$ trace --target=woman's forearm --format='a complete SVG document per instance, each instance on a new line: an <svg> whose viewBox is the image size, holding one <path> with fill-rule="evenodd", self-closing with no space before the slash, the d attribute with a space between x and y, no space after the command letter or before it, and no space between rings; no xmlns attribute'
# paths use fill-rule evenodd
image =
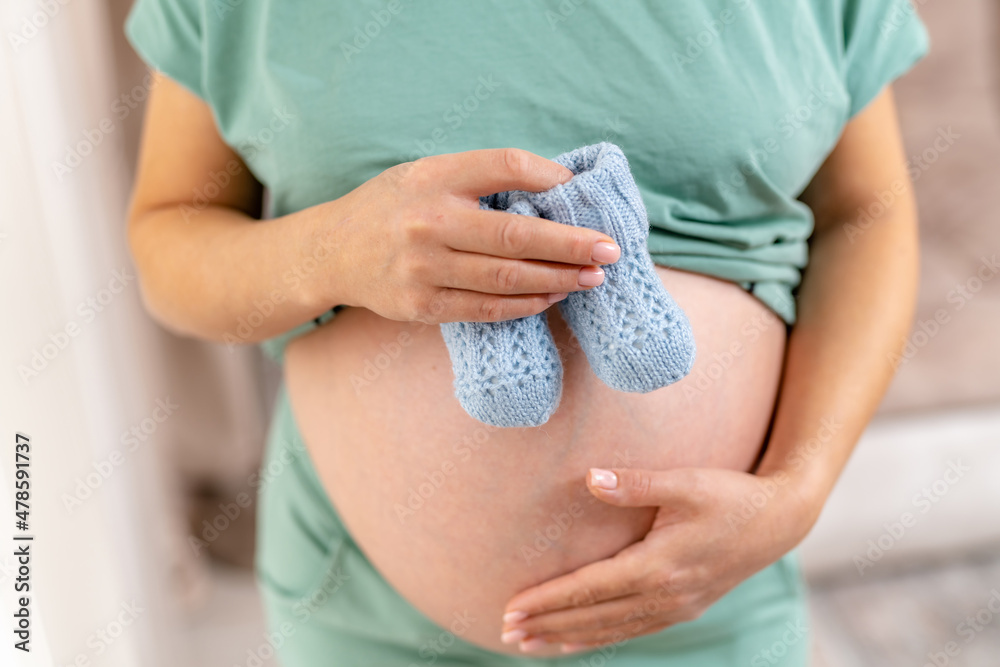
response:
<svg viewBox="0 0 1000 667"><path fill-rule="evenodd" d="M857 441L879 403L892 376L891 355L899 351L912 320L918 276L918 244L916 216L912 201L906 196L888 214L858 236L845 234L847 219L826 225L812 240L810 264L799 293L799 318L790 336L781 391L768 447L757 474L770 477L805 501L800 504L808 528L815 521Z"/></svg>
<svg viewBox="0 0 1000 667"><path fill-rule="evenodd" d="M317 316L338 302L327 297L336 295L336 281L324 281L322 298L316 284L320 276L328 277L337 266L337 229L338 201L272 220L256 221L243 212L223 206L209 206L199 211L181 206L166 206L146 211L129 225L129 241L138 271L143 297L148 309L160 323L181 334L230 343L253 343L275 336Z"/></svg>

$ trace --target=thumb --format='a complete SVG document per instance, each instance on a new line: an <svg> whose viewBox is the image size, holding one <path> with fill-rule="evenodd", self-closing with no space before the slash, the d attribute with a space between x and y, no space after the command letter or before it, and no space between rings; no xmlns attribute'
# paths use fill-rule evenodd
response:
<svg viewBox="0 0 1000 667"><path fill-rule="evenodd" d="M655 471L636 469L609 469L590 468L587 478L587 487L595 497L611 505L627 507L657 507L669 504L688 503L691 499L686 492L689 482L685 476L673 471Z"/></svg>

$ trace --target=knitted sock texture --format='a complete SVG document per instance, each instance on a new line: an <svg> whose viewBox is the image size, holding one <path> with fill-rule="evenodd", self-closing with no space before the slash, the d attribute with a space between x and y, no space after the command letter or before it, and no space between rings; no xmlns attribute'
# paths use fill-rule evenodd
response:
<svg viewBox="0 0 1000 667"><path fill-rule="evenodd" d="M493 323L461 322L440 324L440 328L453 365L455 394L463 408L470 416L484 423L500 427L525 427L543 425L557 408L561 396L563 368L544 312L529 317ZM480 208L503 210L517 214L538 216L537 212L525 201L509 206L509 192L481 199Z"/></svg>
<svg viewBox="0 0 1000 667"><path fill-rule="evenodd" d="M553 159L576 174L569 182L542 193L512 191L481 198L481 208L535 216L600 231L614 238L623 251L620 260L604 267L605 283L589 290L572 293L558 305L563 316L577 338L596 376L610 387L621 391L646 393L672 384L690 372L695 356L695 343L688 319L662 285L647 250L649 226L645 208L623 152L614 144L602 143L568 152ZM563 368L544 312L530 317L494 323L456 322L440 326L453 365L455 394L466 413L484 423L501 427L522 427L543 425L557 409L561 395Z"/></svg>
<svg viewBox="0 0 1000 667"><path fill-rule="evenodd" d="M600 231L612 237L622 247L619 262L603 266L606 280L599 287L572 293L559 304L560 311L579 341L595 374L608 386L621 391L645 393L664 387L683 378L691 370L695 355L695 343L688 319L663 286L654 268L647 246L649 223L639 190L631 174L626 157L618 147L609 143L599 143L561 155L554 159L576 174L569 182L542 193L514 192L509 199L510 207L525 201L544 218Z"/></svg>

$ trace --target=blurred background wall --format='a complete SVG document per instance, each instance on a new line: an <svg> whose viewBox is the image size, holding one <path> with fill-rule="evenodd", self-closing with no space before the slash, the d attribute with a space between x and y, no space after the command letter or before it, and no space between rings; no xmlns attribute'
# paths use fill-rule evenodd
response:
<svg viewBox="0 0 1000 667"><path fill-rule="evenodd" d="M132 0L8 0L0 10L3 35L24 34L27 20L37 27L23 43L4 45L0 75L0 201L0 286L6 313L19 315L4 325L5 374L0 382L0 414L5 438L26 423L43 425L30 434L38 443L37 529L48 537L40 546L38 606L54 664L70 664L82 656L99 665L250 664L264 632L251 580L254 507L246 508L213 533L210 527L249 485L260 455L278 370L252 348L237 350L175 337L153 324L142 310L134 280L124 280L91 321L79 314L79 304L102 299L118 272L132 271L122 232L147 87L145 69L125 41L121 29ZM979 608L1000 581L1000 282L991 262L1000 252L1000 12L994 0L918 0L916 4L932 35L932 54L895 87L921 214L923 253L918 321L890 392L802 553L813 588L818 660L828 665L916 665L950 636L963 616ZM957 461L971 468L897 538L893 525ZM1000 628L992 627L964 654L965 664L1000 665L1000 640ZM17 371L71 322L81 326L34 377ZM123 605L140 610L121 637L106 646L93 638L122 615ZM94 146L68 174L53 170L80 141ZM0 593L7 594L12 563L0 557ZM142 436L137 446L122 435L135 427ZM10 472L6 460L2 494L9 499ZM42 651L31 659L50 665Z"/></svg>

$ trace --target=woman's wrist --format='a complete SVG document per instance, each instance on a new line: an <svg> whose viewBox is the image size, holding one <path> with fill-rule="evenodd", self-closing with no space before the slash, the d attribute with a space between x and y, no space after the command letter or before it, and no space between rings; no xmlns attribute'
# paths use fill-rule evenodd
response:
<svg viewBox="0 0 1000 667"><path fill-rule="evenodd" d="M840 474L841 465L830 457L830 453L849 448L837 423L830 420L824 420L814 436L806 438L797 438L794 442L772 437L766 453L755 473L761 479L764 486L783 496L782 506L788 520L794 522L804 538L818 518Z"/></svg>
<svg viewBox="0 0 1000 667"><path fill-rule="evenodd" d="M794 546L806 536L818 518L828 496L808 484L800 473L779 469L765 474L757 473L766 502L775 504L777 511L776 519L781 522L783 529L781 533L786 534ZM753 508L762 501L760 496L750 499Z"/></svg>
<svg viewBox="0 0 1000 667"><path fill-rule="evenodd" d="M306 314L308 319L319 317L339 305L356 305L348 278L351 273L350 253L344 252L345 240L344 207L339 199L306 209L281 220L283 224L291 226L295 233L290 235L295 246L282 278L296 307Z"/></svg>

